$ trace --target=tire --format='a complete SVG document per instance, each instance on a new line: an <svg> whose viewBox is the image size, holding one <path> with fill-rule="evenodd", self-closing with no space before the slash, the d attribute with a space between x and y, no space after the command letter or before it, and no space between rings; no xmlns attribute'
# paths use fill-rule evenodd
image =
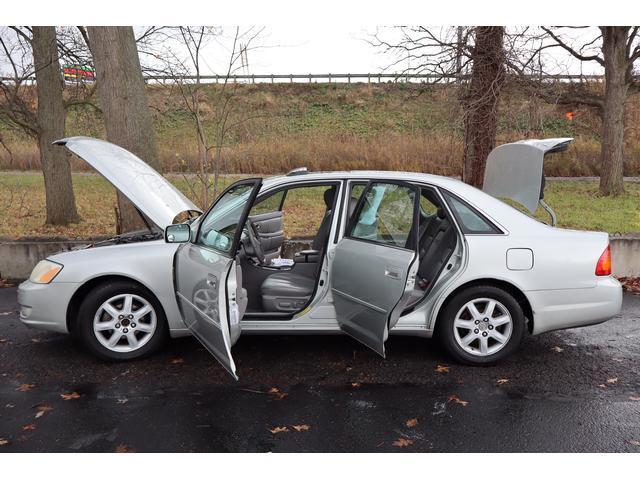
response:
<svg viewBox="0 0 640 480"><path fill-rule="evenodd" d="M101 359L111 361L121 361L139 359L156 352L168 338L168 328L166 318L161 305L155 296L145 288L131 281L120 280L112 282L106 282L97 286L87 294L78 311L77 326L78 336L89 351ZM119 335L118 339L111 335ZM115 343L111 347L112 339Z"/></svg>
<svg viewBox="0 0 640 480"><path fill-rule="evenodd" d="M489 365L501 361L517 350L523 338L526 328L524 312L516 299L508 292L498 287L478 285L468 288L456 294L446 305L439 315L436 328L437 337L451 356L460 363L471 365Z"/></svg>

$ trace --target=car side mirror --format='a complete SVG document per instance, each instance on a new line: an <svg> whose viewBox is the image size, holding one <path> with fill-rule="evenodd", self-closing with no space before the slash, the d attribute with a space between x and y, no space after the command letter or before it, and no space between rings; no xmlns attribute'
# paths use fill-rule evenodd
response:
<svg viewBox="0 0 640 480"><path fill-rule="evenodd" d="M189 241L191 236L191 229L189 225L184 223L182 224L176 224L168 226L165 230L165 243L184 243Z"/></svg>

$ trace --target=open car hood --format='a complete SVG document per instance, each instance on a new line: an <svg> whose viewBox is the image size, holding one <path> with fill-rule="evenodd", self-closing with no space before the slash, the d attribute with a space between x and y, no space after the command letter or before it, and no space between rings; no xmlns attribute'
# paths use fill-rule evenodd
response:
<svg viewBox="0 0 640 480"><path fill-rule="evenodd" d="M102 175L118 190L126 197L150 220L157 226L163 229L172 224L177 215L190 211L202 213L202 211L160 174L146 163L130 152L114 144L98 139L86 137L71 137L55 141L54 144L65 146L73 153L87 162Z"/></svg>
<svg viewBox="0 0 640 480"><path fill-rule="evenodd" d="M483 186L483 191L497 198L508 198L521 204L534 214L540 200L543 199L545 182L543 165L545 155L566 150L573 138L556 138L539 140L535 139L519 141L498 146L488 155Z"/></svg>

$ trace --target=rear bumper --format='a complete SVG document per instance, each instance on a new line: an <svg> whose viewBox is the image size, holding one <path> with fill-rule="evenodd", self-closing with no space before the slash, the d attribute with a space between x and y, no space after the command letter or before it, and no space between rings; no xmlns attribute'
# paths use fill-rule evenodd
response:
<svg viewBox="0 0 640 480"><path fill-rule="evenodd" d="M66 318L67 308L70 300L79 285L75 283L63 283L37 284L27 280L19 285L18 292L18 302L20 307L19 316L23 324L34 328L64 333L68 333Z"/></svg>
<svg viewBox="0 0 640 480"><path fill-rule="evenodd" d="M573 328L601 323L612 318L620 313L622 304L622 288L619 282L613 277L603 277L598 280L595 288L580 289L530 291L526 292L534 313L533 334L537 334L554 330Z"/></svg>

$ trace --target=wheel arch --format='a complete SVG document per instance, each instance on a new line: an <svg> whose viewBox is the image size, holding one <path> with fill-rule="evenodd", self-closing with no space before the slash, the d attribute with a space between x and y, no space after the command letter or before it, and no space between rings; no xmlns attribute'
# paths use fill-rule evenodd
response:
<svg viewBox="0 0 640 480"><path fill-rule="evenodd" d="M116 274L109 274L91 278L81 285L74 293L71 298L67 307L66 320L66 324L68 332L75 336L77 332L77 324L79 309L86 295L93 289L102 284L117 281L126 281L136 285L145 290L149 295L153 297L160 307L165 324L167 322L167 318L165 309L161 301L153 292L150 288L138 280L129 276Z"/></svg>
<svg viewBox="0 0 640 480"><path fill-rule="evenodd" d="M527 320L527 329L529 333L533 333L534 319L533 309L530 302L522 290L510 282L493 278L481 278L467 282L457 287L447 295L446 299L441 304L435 317L436 321L434 325L434 333L440 316L450 301L460 292L469 288L477 286L491 286L503 289L512 295L520 305Z"/></svg>

